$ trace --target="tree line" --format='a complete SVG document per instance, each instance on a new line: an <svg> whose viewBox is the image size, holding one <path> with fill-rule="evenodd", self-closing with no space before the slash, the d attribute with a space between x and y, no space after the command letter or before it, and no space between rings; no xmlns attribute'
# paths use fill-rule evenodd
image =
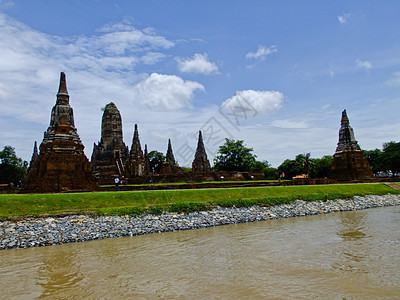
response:
<svg viewBox="0 0 400 300"><path fill-rule="evenodd" d="M218 153L214 160L214 170L219 171L243 171L264 172L266 179L275 179L282 177L290 179L295 176L304 174L311 178L327 178L333 160L333 156L327 154L321 158L311 158L311 153L305 153L299 154L293 159L286 159L278 168L274 168L265 160L261 162L256 159L257 156L252 153L253 149L245 146L243 140L238 140L226 139L224 145L220 146ZM370 164L372 169L376 176L397 176L400 172L400 142L391 141L383 144L382 150L378 149L372 150L364 150L366 157Z"/></svg>

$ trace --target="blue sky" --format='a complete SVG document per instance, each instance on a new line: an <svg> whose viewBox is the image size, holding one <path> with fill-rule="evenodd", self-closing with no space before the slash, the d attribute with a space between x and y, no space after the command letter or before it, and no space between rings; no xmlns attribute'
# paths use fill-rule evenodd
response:
<svg viewBox="0 0 400 300"><path fill-rule="evenodd" d="M50 120L50 110L55 103L60 71L66 72L71 105L74 109L75 123L90 160L93 144L100 140L102 107L113 100L122 114L125 144L131 145L134 123L138 124L142 146L147 143L149 149L166 152L168 137L172 140L175 157L181 165L190 165L194 155L197 131L202 129L208 156L211 161L225 137L244 140L254 151L259 160L267 160L277 167L287 158L294 158L297 154L310 152L313 158L334 154L337 142L341 111L346 108L357 139L363 149L381 148L383 141L399 141L400 81L400 1L14 1L0 0L0 149L9 144L16 148L17 155L29 161L34 141L41 142Z"/></svg>

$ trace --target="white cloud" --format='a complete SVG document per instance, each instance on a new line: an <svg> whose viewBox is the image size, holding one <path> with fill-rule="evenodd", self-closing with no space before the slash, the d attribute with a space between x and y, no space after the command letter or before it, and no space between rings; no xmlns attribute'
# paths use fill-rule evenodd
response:
<svg viewBox="0 0 400 300"><path fill-rule="evenodd" d="M260 45L257 50L256 52L251 52L247 53L246 58L253 59L258 59L263 60L269 55L278 52L277 47L273 45L269 47L264 46Z"/></svg>
<svg viewBox="0 0 400 300"><path fill-rule="evenodd" d="M304 121L300 121L296 120L296 121L285 119L283 120L276 120L271 123L271 125L278 128L295 129L301 129L308 128L308 126L306 122Z"/></svg>
<svg viewBox="0 0 400 300"><path fill-rule="evenodd" d="M91 145L100 138L101 107L113 100L124 116L124 123L128 129L131 123L148 122L143 111L149 112L147 106L139 107L134 103L136 91L138 97L141 89L151 86L150 79L135 89L136 84L154 76L134 72L138 64L154 64L167 57L162 51L173 47L174 43L158 35L150 28L140 29L135 28L127 21L105 27L93 35L70 37L63 37L46 34L35 30L0 12L0 128L13 128L14 135L0 140L0 149L3 143L15 146L18 154L25 159L30 158L34 139L40 142L49 123L51 109L55 102L60 71L66 72L71 105L74 109L75 122L80 136L86 147L86 155L90 157ZM166 98L160 101L159 94L152 98L169 107L177 107L190 106L194 90L205 88L199 83L187 82L177 77L168 82L178 90L168 92L168 87L159 83L158 90ZM174 116L168 115L170 119L178 118L178 112L173 112Z"/></svg>
<svg viewBox="0 0 400 300"><path fill-rule="evenodd" d="M5 9L9 8L14 6L14 2L12 1L5 0L4 2L4 0L0 0L0 8Z"/></svg>
<svg viewBox="0 0 400 300"><path fill-rule="evenodd" d="M150 52L141 57L141 61L145 64L152 65L157 63L166 57L166 55L162 53L156 52Z"/></svg>
<svg viewBox="0 0 400 300"><path fill-rule="evenodd" d="M206 53L202 54L197 53L191 58L176 58L176 59L178 63L178 67L181 72L188 73L198 73L205 74L218 73L218 68L215 63L213 63L208 60L208 56Z"/></svg>
<svg viewBox="0 0 400 300"><path fill-rule="evenodd" d="M392 78L387 81L386 83L391 86L400 86L400 72L395 72L392 74Z"/></svg>
<svg viewBox="0 0 400 300"><path fill-rule="evenodd" d="M139 64L154 64L165 58L165 54L155 50L171 48L175 44L161 36L156 35L152 29L148 28L141 30L133 27L129 18L120 23L104 26L97 35L66 38L45 34L34 30L0 12L0 102L7 101L7 107L0 111L0 115L32 121L42 120L47 123L43 107L49 107L49 94L54 95L55 83L58 79L60 71L66 71L68 79L68 83L83 95L88 95L87 103L94 102L93 98L112 97L123 94L136 83L142 80L143 74L134 73L135 66ZM98 95L94 96L94 90Z"/></svg>
<svg viewBox="0 0 400 300"><path fill-rule="evenodd" d="M263 113L273 111L279 109L282 105L284 96L281 92L277 91L264 91L246 90L241 91L237 91L234 96L233 96L222 103L221 108L225 109L228 108L235 110L237 108L247 108L255 113Z"/></svg>
<svg viewBox="0 0 400 300"><path fill-rule="evenodd" d="M134 87L134 100L138 100L143 104L147 105L150 109L158 111L163 110L175 110L191 106L191 101L196 90L205 91L204 86L197 82L191 81L185 81L180 77L173 75L166 75L154 73Z"/></svg>
<svg viewBox="0 0 400 300"><path fill-rule="evenodd" d="M343 15L341 15L337 16L338 22L341 24L345 24L350 17L350 13L345 13L344 11Z"/></svg>
<svg viewBox="0 0 400 300"><path fill-rule="evenodd" d="M363 68L367 70L368 70L372 68L372 66L371 62L367 61L363 61L359 59L356 59L357 68Z"/></svg>

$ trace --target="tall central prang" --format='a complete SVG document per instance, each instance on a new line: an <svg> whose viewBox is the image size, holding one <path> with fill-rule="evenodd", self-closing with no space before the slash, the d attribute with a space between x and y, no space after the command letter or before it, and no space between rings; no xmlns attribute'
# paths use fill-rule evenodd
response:
<svg viewBox="0 0 400 300"><path fill-rule="evenodd" d="M123 140L122 123L121 115L118 109L114 103L111 102L105 106L102 118L101 129L101 138L98 144L94 144L91 160L93 172L100 184L104 184L109 183L112 178L125 176L126 171L124 166L129 155L129 151Z"/></svg>

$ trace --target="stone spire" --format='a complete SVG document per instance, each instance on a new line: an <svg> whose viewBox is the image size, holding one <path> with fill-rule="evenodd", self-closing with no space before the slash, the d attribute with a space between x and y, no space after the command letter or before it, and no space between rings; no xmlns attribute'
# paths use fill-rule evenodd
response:
<svg viewBox="0 0 400 300"><path fill-rule="evenodd" d="M29 166L28 170L30 170L37 159L38 155L39 156L38 152L37 141L35 141L34 144L33 152L32 155Z"/></svg>
<svg viewBox="0 0 400 300"><path fill-rule="evenodd" d="M145 164L144 167L144 175L149 175L151 173L150 166L150 161L149 157L148 152L147 144L145 144L144 159Z"/></svg>
<svg viewBox="0 0 400 300"><path fill-rule="evenodd" d="M339 181L354 181L374 178L370 165L363 152L355 139L353 128L349 125L349 121L346 110L342 111L341 126L339 132L339 139L335 153L333 156L334 159L329 173L327 178Z"/></svg>
<svg viewBox="0 0 400 300"><path fill-rule="evenodd" d="M168 174L181 173L182 171L178 164L175 160L170 139L168 141L168 147L166 155L164 160L161 166L160 170L160 174Z"/></svg>
<svg viewBox="0 0 400 300"><path fill-rule="evenodd" d="M66 80L65 75L62 71L61 75L60 80L59 90L57 94L57 100L55 105L52 109L51 113L50 124L47 130L44 134L44 138L42 143L40 146L40 151L43 152L42 148L46 148L49 144L50 145L55 141L61 141L72 140L73 142L71 151L75 151L83 154L84 147L80 139L75 126L74 121L73 110L69 103L69 97L66 86Z"/></svg>
<svg viewBox="0 0 400 300"><path fill-rule="evenodd" d="M129 158L129 176L133 177L142 176L144 175L144 169L145 165L144 161L143 152L141 148L141 146L139 138L138 127L136 123L134 127L134 132Z"/></svg>
<svg viewBox="0 0 400 300"><path fill-rule="evenodd" d="M166 158L169 163L173 165L175 165L175 160L172 148L171 141L169 138L168 143L168 150L167 148Z"/></svg>
<svg viewBox="0 0 400 300"><path fill-rule="evenodd" d="M102 118L101 129L101 138L99 143L94 145L91 160L93 172L100 184L113 184L115 175L121 177L125 175L126 171L125 164L126 166L126 161L129 155L129 151L123 140L122 123L122 119L119 110L113 102L111 102L105 106Z"/></svg>
<svg viewBox="0 0 400 300"><path fill-rule="evenodd" d="M199 134L197 147L194 160L192 164L192 172L207 172L211 170L210 164L207 157L206 151L204 145L201 131L199 131Z"/></svg>
<svg viewBox="0 0 400 300"><path fill-rule="evenodd" d="M98 186L93 175L90 164L83 151L84 147L80 139L74 124L73 111L69 103L69 96L67 91L65 74L61 72L60 83L56 103L51 112L50 124L47 130L44 134L44 138L40 146L40 153L37 157L29 173L27 180L22 189L23 192L51 192L74 191L90 191L98 189Z"/></svg>
<svg viewBox="0 0 400 300"><path fill-rule="evenodd" d="M66 81L66 77L64 72L61 72L60 78L59 89L57 95L57 104L62 104L64 105L69 104L69 95L67 90Z"/></svg>
<svg viewBox="0 0 400 300"><path fill-rule="evenodd" d="M139 125L135 124L134 129L134 133L132 141L131 149L130 153L131 157L133 154L136 158L137 157L143 158L143 152L141 148L140 140L139 139L138 126Z"/></svg>
<svg viewBox="0 0 400 300"><path fill-rule="evenodd" d="M339 140L337 145L336 152L338 152L348 150L360 150L360 148L355 138L353 129L350 125L346 110L343 110L342 114L341 123L341 127L339 131Z"/></svg>

